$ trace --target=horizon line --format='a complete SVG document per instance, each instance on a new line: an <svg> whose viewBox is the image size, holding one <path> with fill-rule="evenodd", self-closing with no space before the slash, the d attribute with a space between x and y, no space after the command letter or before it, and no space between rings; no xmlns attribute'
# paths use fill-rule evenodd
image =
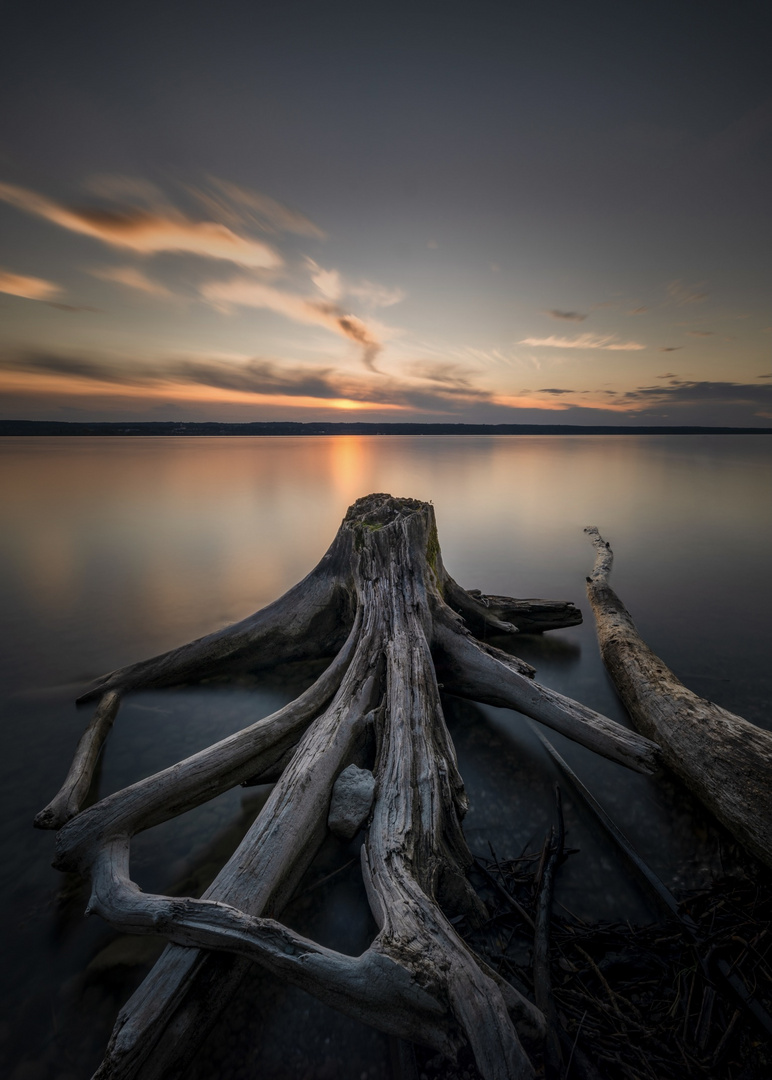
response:
<svg viewBox="0 0 772 1080"><path fill-rule="evenodd" d="M192 437L206 435L234 436L333 435L367 434L380 435L517 435L540 434L560 435L605 434L621 435L628 434L772 434L772 427L759 427L716 425L616 425L598 424L586 425L564 424L488 424L455 422L417 422L317 421L147 421L0 420L0 436L107 435L128 435L138 437L149 435Z"/></svg>

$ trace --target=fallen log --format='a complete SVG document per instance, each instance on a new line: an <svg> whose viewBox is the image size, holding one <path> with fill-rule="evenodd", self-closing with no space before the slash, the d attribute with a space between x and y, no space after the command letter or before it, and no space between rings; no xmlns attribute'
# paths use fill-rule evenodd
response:
<svg viewBox="0 0 772 1080"><path fill-rule="evenodd" d="M688 690L658 656L653 653L639 635L629 612L607 581L614 558L610 548L594 526L585 528L597 552L591 576L587 578L587 593L594 612L602 659L637 729L660 745L664 761L709 811L755 856L772 868L772 734Z"/></svg>
<svg viewBox="0 0 772 1080"><path fill-rule="evenodd" d="M432 505L380 494L361 499L350 508L332 545L318 566L280 600L233 627L102 678L83 697L117 701L130 692L310 656L335 657L316 683L287 707L241 732L80 812L72 798L58 815L39 814L36 825L59 829L56 867L92 877L88 913L97 913L122 932L163 934L171 943L144 984L120 1014L99 1078L171 1076L180 1045L189 1053L202 1029L202 994L219 1005L233 992L246 962L257 962L337 1008L401 1039L428 1044L451 1058L467 1043L485 1080L532 1077L534 1071L517 1035L545 1036L543 1014L468 949L449 920L481 906L465 874L472 860L460 825L468 803L443 715L435 665L439 665L446 691L507 704L626 766L648 773L657 767L657 747L649 740L537 684L528 665L473 638L461 617L492 633L516 633L518 620L531 632L579 621L574 605L466 594L443 568ZM352 957L326 950L279 923L278 916L325 837L336 779L353 763L373 771L375 792L362 855L362 874L378 933L362 956ZM130 878L130 837L247 780L279 774L278 783L240 846L201 899L145 895ZM92 756L82 762L83 778L93 765Z"/></svg>

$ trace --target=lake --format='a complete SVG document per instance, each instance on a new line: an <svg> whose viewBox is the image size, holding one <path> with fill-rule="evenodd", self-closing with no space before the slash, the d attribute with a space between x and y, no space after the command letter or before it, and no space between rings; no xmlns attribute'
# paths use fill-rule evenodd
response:
<svg viewBox="0 0 772 1080"><path fill-rule="evenodd" d="M536 667L538 680L624 723L626 717L601 666L584 585L594 555L582 527L596 524L616 554L613 583L649 644L690 688L762 726L771 727L770 614L772 610L772 438L765 436L662 436L359 436L259 438L0 438L0 654L4 977L0 995L0 1070L13 1080L81 1080L96 1069L118 1009L160 951L156 940L119 937L97 919L83 919L87 889L51 869L53 835L32 830L32 819L60 786L90 711L74 708L75 695L97 675L167 649L246 616L277 597L309 571L325 551L350 503L372 491L433 501L445 566L461 585L491 593L573 600L586 612L584 625L523 640L519 653ZM194 1080L241 1075L244 1061L263 1077L391 1078L388 1039L257 973L186 1075ZM474 854L514 857L528 844L540 846L551 819L555 769L525 720L516 713L447 701L448 719L472 805L464 826ZM98 779L100 796L119 789L270 713L301 688L268 676L258 685L143 693L125 701L105 749ZM675 890L700 885L722 869L722 837L680 787L664 776L644 779L554 735L554 743L660 876ZM132 874L146 890L199 892L238 841L266 797L266 788L239 789L135 839ZM356 864L357 843L327 842L285 916L290 925L334 948L358 953L372 932ZM653 916L647 899L619 866L602 835L566 793L568 843L582 850L562 868L557 899L580 916L645 921Z"/></svg>

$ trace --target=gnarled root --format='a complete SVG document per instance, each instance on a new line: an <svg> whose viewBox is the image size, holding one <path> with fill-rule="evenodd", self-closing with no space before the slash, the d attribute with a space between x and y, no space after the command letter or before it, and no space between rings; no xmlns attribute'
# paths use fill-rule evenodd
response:
<svg viewBox="0 0 772 1080"><path fill-rule="evenodd" d="M441 707L436 663L449 691L512 707L631 767L649 772L656 763L656 747L647 740L534 682L530 666L473 638L458 613L483 630L498 633L574 624L580 617L573 605L466 594L442 566L432 506L413 500L373 494L352 505L328 553L312 573L279 601L236 626L103 678L86 696L122 695L132 690L310 655L336 654L329 667L307 692L278 712L175 766L110 796L79 814L78 798L37 824L56 827L74 813L57 837L57 866L92 876L91 910L122 931L164 934L170 943L145 983L121 1012L99 1078L172 1076L175 1047L194 1045L202 1017L195 990L204 980L210 1000L226 1001L246 963L257 962L349 1014L403 1039L423 1042L450 1056L466 1041L487 1080L531 1077L534 1073L517 1035L544 1036L543 1013L472 954L449 921L458 910L479 911L480 903L465 877L471 859L461 827L467 800ZM378 932L370 947L357 959L326 950L283 927L277 918L324 838L333 785L341 772L374 746L375 795L362 854L363 876ZM130 879L130 837L251 777L275 774L280 778L254 825L201 900L144 895Z"/></svg>

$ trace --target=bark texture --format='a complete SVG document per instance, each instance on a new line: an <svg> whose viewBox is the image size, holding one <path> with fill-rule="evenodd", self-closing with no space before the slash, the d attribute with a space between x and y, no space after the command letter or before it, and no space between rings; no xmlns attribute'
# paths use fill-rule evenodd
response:
<svg viewBox="0 0 772 1080"><path fill-rule="evenodd" d="M771 868L772 862L772 734L688 690L639 636L631 615L607 581L613 562L612 551L594 526L586 530L596 550L595 566L587 582L588 596L595 615L602 657L615 685L638 730L661 745L663 759L693 793L738 840Z"/></svg>
<svg viewBox="0 0 772 1080"><path fill-rule="evenodd" d="M125 693L311 656L333 656L329 666L311 687L285 708L176 765L79 811L96 754L73 766L79 777L35 821L41 827L58 828L56 866L92 877L89 913L97 913L122 932L164 934L170 943L151 974L120 1013L99 1078L177 1076L205 1028L204 1015L228 1000L248 963L256 962L358 1019L406 1040L428 1044L451 1058L468 1042L485 1080L514 1080L534 1075L517 1033L542 1038L547 1030L542 1012L475 956L456 933L450 918L480 904L465 875L472 860L460 825L468 803L441 707L438 668L446 691L512 707L629 767L651 772L658 763L655 743L532 681L529 665L473 638L465 622L486 633L537 632L580 621L574 605L468 594L450 578L442 563L432 506L376 493L351 506L332 545L316 568L282 598L239 624L100 679L83 697L99 699L96 724L101 733ZM362 872L378 932L364 954L354 958L324 948L283 926L277 919L325 836L336 780L353 763L366 766L374 776L374 797L362 849ZM200 900L143 894L130 876L130 837L243 782L279 777L264 808L239 847Z"/></svg>

